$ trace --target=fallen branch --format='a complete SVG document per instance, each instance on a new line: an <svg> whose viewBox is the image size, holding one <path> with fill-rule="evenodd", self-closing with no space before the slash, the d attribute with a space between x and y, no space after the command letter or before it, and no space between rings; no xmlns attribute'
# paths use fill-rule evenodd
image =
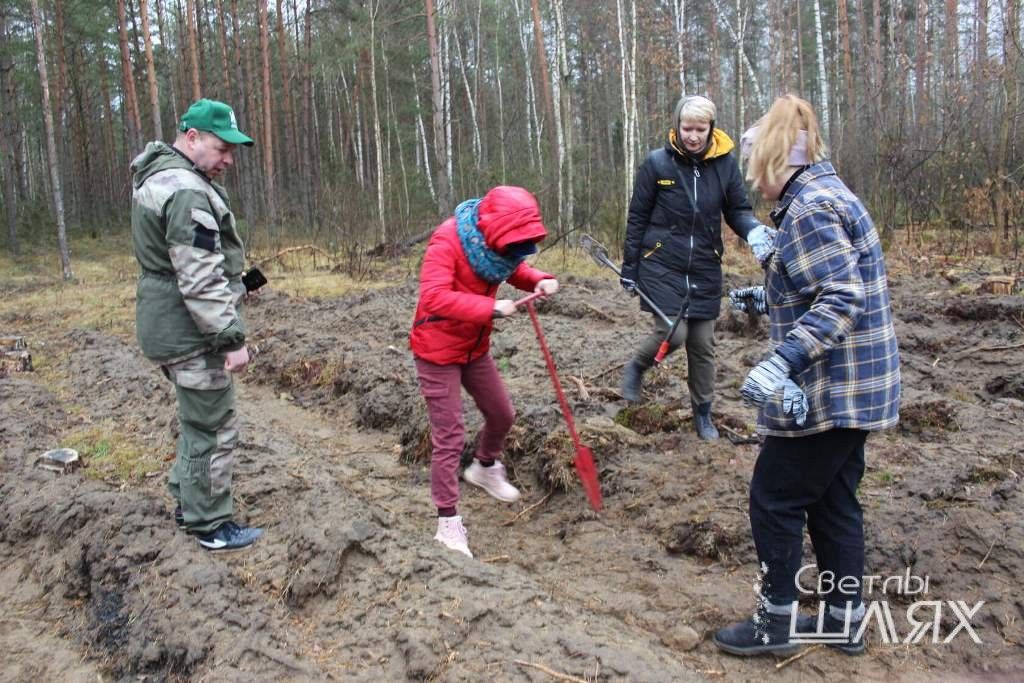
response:
<svg viewBox="0 0 1024 683"><path fill-rule="evenodd" d="M311 244L303 245L286 248L277 252L277 253L253 263L251 267L258 267L275 260L279 260L282 257L288 254L306 250L318 253L332 263L336 263L338 259L334 256L328 253L319 247Z"/></svg>
<svg viewBox="0 0 1024 683"><path fill-rule="evenodd" d="M605 375L620 369L625 366L626 362L625 361L605 370L591 378L591 384L595 380Z"/></svg>
<svg viewBox="0 0 1024 683"><path fill-rule="evenodd" d="M985 555L982 559L977 566L977 569L981 569L985 562L989 557L997 541L993 540L988 550Z"/></svg>
<svg viewBox="0 0 1024 683"><path fill-rule="evenodd" d="M596 307L588 303L584 302L584 305L599 318L608 322L615 322L615 318L602 311Z"/></svg>
<svg viewBox="0 0 1024 683"><path fill-rule="evenodd" d="M578 390L580 397L581 401L590 401L591 399L590 395L587 390L583 380L584 379L573 376L568 377L576 386Z"/></svg>
<svg viewBox="0 0 1024 683"><path fill-rule="evenodd" d="M822 649L825 646L822 644L818 644L804 650L776 664L776 670L780 670L791 663L806 656L814 651Z"/></svg>
<svg viewBox="0 0 1024 683"><path fill-rule="evenodd" d="M543 672L548 675L558 680L567 681L574 683L589 683L584 679L578 678L573 676L555 671L541 664L537 664L520 660L514 660L515 663L525 667L533 668Z"/></svg>
<svg viewBox="0 0 1024 683"><path fill-rule="evenodd" d="M1010 345L999 345L975 347L958 353L951 357L952 360L958 360L969 355L980 352L997 351L1012 350L1020 348L1024 348L1024 342Z"/></svg>
<svg viewBox="0 0 1024 683"><path fill-rule="evenodd" d="M544 503L554 494L554 490L552 490L540 500L536 503L526 508L515 515L515 516L503 523L503 526L509 526L516 522L519 519Z"/></svg>

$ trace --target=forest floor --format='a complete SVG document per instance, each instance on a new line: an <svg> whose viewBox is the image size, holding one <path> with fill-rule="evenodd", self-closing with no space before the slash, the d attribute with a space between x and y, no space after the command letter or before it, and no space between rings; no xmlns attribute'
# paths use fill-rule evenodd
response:
<svg viewBox="0 0 1024 683"><path fill-rule="evenodd" d="M491 346L519 414L506 451L510 474L525 495L516 504L503 504L464 484L460 509L470 533L472 560L438 546L430 497L426 423L406 337L416 300L415 259L378 267L371 287L326 271L289 271L269 262L270 285L246 313L258 355L238 385L241 434L234 479L237 517L267 532L249 552L215 556L174 527L165 482L177 432L172 386L139 353L134 340L134 264L105 246L77 255L78 285L62 287L34 270L0 260L0 335L22 335L34 355L35 371L0 377L0 677L6 680L587 680L1019 680L1024 673L1024 494L1021 483L1024 424L1024 296L977 293L982 278L1016 266L991 259L953 262L889 256L890 284L903 365L902 425L868 440L868 468L859 492L865 511L869 575L928 577L928 594L877 585L867 599L888 605L900 639L912 631L906 612L917 600L943 601L937 644L930 628L917 643L885 642L876 623L865 656L852 658L819 646L779 668L774 658L740 659L720 654L710 640L715 628L750 615L758 569L747 517L747 489L758 445L698 441L693 431L682 352L648 375L642 409L630 410L615 392L622 365L651 324L610 274L572 256L543 255L543 266L560 274L563 290L537 308L583 434L599 464L605 509L594 514L568 468L572 450L527 316L498 321ZM742 437L750 434L756 416L740 402L738 385L765 348L765 331L724 313L719 322L716 421ZM63 476L35 467L37 455L58 445L77 448L86 466ZM757 270L734 248L726 269L727 287L756 283ZM979 644L960 623L947 601L984 602L969 620ZM469 444L481 422L467 398ZM932 621L935 603L916 612L918 621Z"/></svg>

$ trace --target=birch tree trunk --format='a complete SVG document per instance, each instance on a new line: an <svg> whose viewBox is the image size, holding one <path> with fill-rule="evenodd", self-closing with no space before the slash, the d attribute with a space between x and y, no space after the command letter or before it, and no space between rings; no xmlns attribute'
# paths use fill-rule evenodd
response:
<svg viewBox="0 0 1024 683"><path fill-rule="evenodd" d="M818 67L819 92L820 102L818 109L824 135L828 139L830 132L830 123L829 108L830 104L828 80L824 54L824 45L822 29L820 0L814 0L815 35Z"/></svg>
<svg viewBox="0 0 1024 683"><path fill-rule="evenodd" d="M622 114L623 188L623 205L627 211L632 191L632 182L635 171L635 143L633 137L635 128L632 117L631 92L634 71L631 59L631 52L628 47L629 39L626 33L623 0L616 0L619 45L621 66L620 71L620 84L622 103Z"/></svg>
<svg viewBox="0 0 1024 683"><path fill-rule="evenodd" d="M926 35L927 30L928 4L927 0L917 0L916 8L915 27L915 96L914 101L916 110L915 115L916 122L921 126L925 125L927 114L926 108L927 104L926 77L928 45Z"/></svg>
<svg viewBox="0 0 1024 683"><path fill-rule="evenodd" d="M435 165L436 169L437 205L439 215L444 216L450 214L453 208L451 190L445 170L445 161L448 154L445 142L444 99L441 81L440 51L436 27L434 0L425 0L428 42L430 55Z"/></svg>
<svg viewBox="0 0 1024 683"><path fill-rule="evenodd" d="M543 156L541 152L541 144L542 128L537 109L537 100L531 62L528 35L523 29L524 24L520 0L514 0L516 30L523 55L526 87L526 115L525 119L527 139L531 157L531 166L543 173Z"/></svg>
<svg viewBox="0 0 1024 683"><path fill-rule="evenodd" d="M564 167L564 171L560 173L560 193L563 197L559 220L563 233L572 228L575 218L574 191L575 181L573 136L574 120L572 105L572 82L568 59L567 38L567 27L564 15L562 0L552 0L556 23L556 36L559 78L561 82L560 93L560 122L560 167ZM562 180L564 175L564 187Z"/></svg>
<svg viewBox="0 0 1024 683"><path fill-rule="evenodd" d="M676 38L675 44L680 92L680 97L686 96L687 91L685 73L684 47L685 41L686 15L685 16L686 4L685 0L673 0L673 15Z"/></svg>
<svg viewBox="0 0 1024 683"><path fill-rule="evenodd" d="M477 115L477 105L468 78L461 42L458 36L458 31L452 31L451 35L454 42L459 62L462 79L466 94L472 127L472 143L474 158L474 170L480 171L482 163L482 150L480 128Z"/></svg>
<svg viewBox="0 0 1024 683"><path fill-rule="evenodd" d="M49 173L56 215L59 252L63 279L70 282L74 277L71 267L69 250L66 232L64 206L62 195L53 117L51 106L45 52L38 0L31 0L32 17L35 41L38 70L42 95L42 105L48 157ZM123 15L123 0L121 0L121 9Z"/></svg>
<svg viewBox="0 0 1024 683"><path fill-rule="evenodd" d="M159 95L149 22L148 0L139 0L140 6L139 10L145 50L146 65L155 140L162 140L163 138Z"/></svg>
<svg viewBox="0 0 1024 683"><path fill-rule="evenodd" d="M432 201L436 206L438 203L438 198L434 186L434 181L431 173L430 164L430 152L428 140L423 121L422 106L419 94L419 87L415 69L412 71L417 130L417 149L422 149L422 155L423 173L427 181L428 189ZM421 157L417 152L417 160Z"/></svg>
<svg viewBox="0 0 1024 683"><path fill-rule="evenodd" d="M741 14L739 10L739 0L737 0L736 25L735 29L728 21L721 21L735 44L743 67L746 71L750 82L753 88L756 100L763 110L767 110L767 102L755 71L743 47L743 36L744 26ZM718 0L712 0L715 10L721 18L726 16L721 5Z"/></svg>
<svg viewBox="0 0 1024 683"><path fill-rule="evenodd" d="M384 205L384 179L385 171L381 140L381 127L379 111L376 75L376 17L380 7L380 0L372 0L369 13L370 25L370 78L374 133L374 140L376 163L376 182L380 244L387 244L387 234Z"/></svg>
<svg viewBox="0 0 1024 683"><path fill-rule="evenodd" d="M999 133L995 212L995 253L1002 252L1001 246L1010 239L1009 226L1009 210L1013 189L1013 178L1007 167L1007 159L1014 159L1015 123L1021 117L1020 86L1018 70L1021 49L1020 34L1020 15L1019 0L1006 0L1003 21L1003 65L1002 82L1005 94L1005 111L999 119ZM1018 242L1014 240L1015 256Z"/></svg>

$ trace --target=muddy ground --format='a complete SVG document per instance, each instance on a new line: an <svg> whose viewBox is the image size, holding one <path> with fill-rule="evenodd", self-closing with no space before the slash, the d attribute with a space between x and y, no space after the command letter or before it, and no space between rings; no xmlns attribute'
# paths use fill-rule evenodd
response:
<svg viewBox="0 0 1024 683"><path fill-rule="evenodd" d="M233 555L208 555L172 524L164 482L176 435L172 388L139 354L132 339L88 329L65 330L53 338L29 340L55 354L57 369L46 383L29 372L0 379L0 642L3 680L557 680L855 680L1014 679L1024 675L1024 501L1020 481L1024 424L1024 297L963 294L973 271L929 275L923 263L891 268L894 307L903 360L903 423L868 440L868 471L860 490L867 523L868 574L928 576L930 600L986 601L971 621L981 645L962 631L950 643L886 644L874 628L866 657L849 658L821 647L777 670L773 659L743 660L720 655L709 639L715 628L750 614L757 567L746 514L746 493L757 444L698 441L692 430L682 353L647 378L644 409L629 412L613 390L629 350L651 324L611 278L563 277L563 292L539 309L583 434L599 460L606 510L593 514L567 466L572 453L528 318L499 321L492 347L520 415L507 449L510 472L525 495L508 506L464 485L462 505L475 560L444 550L431 539L436 525L429 495L425 419L405 338L415 302L415 283L329 301L302 299L268 291L247 313L259 355L240 385L241 440L235 478L238 517L268 531L252 551ZM69 432L111 418L162 465L156 475L128 484L35 469L32 458ZM755 415L739 401L738 385L764 349L764 331L726 315L719 321L716 420L739 436L750 435ZM907 635L906 608L921 597L890 589L867 597L889 602L899 636ZM0 320L8 334L39 310ZM939 627L944 638L958 622L947 607ZM754 282L750 277L728 276L729 287ZM470 410L469 435L480 426Z"/></svg>

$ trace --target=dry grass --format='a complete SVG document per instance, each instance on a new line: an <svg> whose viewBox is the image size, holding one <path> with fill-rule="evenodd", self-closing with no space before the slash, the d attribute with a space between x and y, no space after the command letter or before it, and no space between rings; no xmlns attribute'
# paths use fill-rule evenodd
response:
<svg viewBox="0 0 1024 683"><path fill-rule="evenodd" d="M164 467L158 458L148 453L130 437L119 431L111 419L98 425L94 425L68 434L62 440L61 446L77 450L84 461L84 474L88 477L105 481L119 485L125 483L136 484L152 474L163 471Z"/></svg>
<svg viewBox="0 0 1024 683"><path fill-rule="evenodd" d="M74 327L96 329L120 336L132 335L134 328L134 292L137 270L129 242L107 238L97 240L83 239L75 243L72 255L72 265L76 281L64 282L60 276L59 263L55 254L49 251L26 254L15 260L7 252L0 255L0 331L24 335L32 348L34 358L39 355L33 339L51 339Z"/></svg>

